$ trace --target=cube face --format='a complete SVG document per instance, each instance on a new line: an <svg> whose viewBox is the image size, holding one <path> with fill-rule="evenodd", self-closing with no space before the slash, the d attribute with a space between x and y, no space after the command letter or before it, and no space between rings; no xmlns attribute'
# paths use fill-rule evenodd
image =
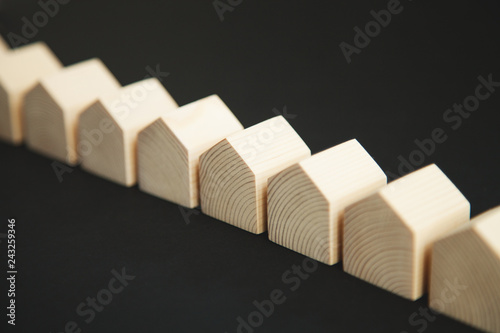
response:
<svg viewBox="0 0 500 333"><path fill-rule="evenodd" d="M159 119L139 133L138 142L138 172L139 188L143 191L158 197L181 205L186 207L193 208L198 205L198 188L197 184L190 174L190 162L187 152L173 134L162 119Z"/></svg>
<svg viewBox="0 0 500 333"><path fill-rule="evenodd" d="M258 215L262 216L262 211L265 206L259 205L257 201L257 194L256 179L254 174L241 158L231 147L228 141L224 140L201 156L200 161L200 199L202 211L205 214L243 229L256 234L261 233L266 230L264 222L258 220Z"/></svg>
<svg viewBox="0 0 500 333"><path fill-rule="evenodd" d="M500 255L498 246L500 246L500 208L495 208L474 218L471 222L436 242L433 247L432 254L432 264L430 278L429 306L434 310L482 330L490 332L500 331L500 270Z"/></svg>
<svg viewBox="0 0 500 333"><path fill-rule="evenodd" d="M344 270L349 273L408 299L415 300L427 291L432 242L469 220L470 205L459 191L435 165L430 165L391 183L375 194L347 208L344 225Z"/></svg>

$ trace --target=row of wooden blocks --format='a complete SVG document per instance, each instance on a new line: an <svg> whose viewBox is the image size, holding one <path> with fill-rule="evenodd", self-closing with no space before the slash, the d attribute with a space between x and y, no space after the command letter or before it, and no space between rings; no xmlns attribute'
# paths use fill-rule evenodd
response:
<svg viewBox="0 0 500 333"><path fill-rule="evenodd" d="M81 164L83 169L125 186L139 185L140 190L192 209L199 205L205 214L256 234L267 231L271 241L329 265L342 261L344 270L350 274L411 300L419 299L427 291L431 307L454 318L488 331L500 331L500 207L485 213L470 221L470 206L468 201L436 165L430 165L388 184L384 172L356 140L351 140L311 156L309 148L283 117L279 116L245 129L218 96L214 95L180 107L156 78L151 78L123 87L99 59L93 59L64 68L56 57L44 43L36 43L13 50L0 50L0 138L14 144L25 142L29 149L71 165ZM449 283L458 281L467 287L449 303Z"/></svg>

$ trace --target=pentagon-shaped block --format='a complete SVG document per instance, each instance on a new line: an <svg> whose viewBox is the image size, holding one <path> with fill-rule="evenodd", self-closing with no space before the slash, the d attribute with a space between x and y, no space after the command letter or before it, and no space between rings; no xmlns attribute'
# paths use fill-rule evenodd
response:
<svg viewBox="0 0 500 333"><path fill-rule="evenodd" d="M78 154L81 161L81 166L85 170L109 180L128 187L133 186L137 181L137 140L139 132L163 115L175 109L179 106L156 78L150 78L135 83L122 88L108 95L102 96L80 115L79 128Z"/></svg>
<svg viewBox="0 0 500 333"><path fill-rule="evenodd" d="M259 234L267 230L267 184L268 178L288 167L310 156L310 150L300 137L282 116L278 116L231 135L224 139L202 155L200 159L200 198L202 212L210 216L253 233Z"/></svg>
<svg viewBox="0 0 500 333"><path fill-rule="evenodd" d="M181 107L175 111L161 117L141 132L138 141L138 170L139 188L145 192L189 208L193 208L199 205L199 156L227 136L243 129L243 127L230 110L218 96L213 95Z"/></svg>
<svg viewBox="0 0 500 333"><path fill-rule="evenodd" d="M268 189L268 231L270 240L283 246L331 266L341 260L342 231L344 211L345 207L373 193L386 184L387 180L385 174L357 140L351 140L314 155L280 172L269 180Z"/></svg>
<svg viewBox="0 0 500 333"><path fill-rule="evenodd" d="M430 284L429 304L432 309L487 332L500 332L500 207L496 207L472 219L471 223L462 227L436 242L433 247Z"/></svg>
<svg viewBox="0 0 500 333"><path fill-rule="evenodd" d="M343 268L348 273L410 300L419 299L428 289L429 267L433 242L447 233L469 221L470 204L454 185L436 165L432 164L394 181L374 194L348 207L345 212L344 229Z"/></svg>
<svg viewBox="0 0 500 333"><path fill-rule="evenodd" d="M26 133L26 145L32 150L51 158L73 165L78 164L77 143L77 125L80 114L101 96L115 91L120 88L120 84L102 62L97 59L91 59L65 68L54 74L44 76L36 86L25 96L24 117Z"/></svg>
<svg viewBox="0 0 500 333"><path fill-rule="evenodd" d="M23 99L26 93L34 87L42 77L60 71L63 66L46 44L40 42L10 50L0 54L0 139L8 142L12 144L21 144L23 140L23 125L22 115Z"/></svg>

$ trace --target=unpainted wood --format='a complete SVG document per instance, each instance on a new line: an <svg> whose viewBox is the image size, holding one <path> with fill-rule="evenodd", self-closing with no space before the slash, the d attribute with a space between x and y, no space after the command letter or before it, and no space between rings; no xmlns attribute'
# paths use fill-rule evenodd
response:
<svg viewBox="0 0 500 333"><path fill-rule="evenodd" d="M79 135L78 152L81 159L81 166L85 170L119 184L128 187L135 185L137 181L137 139L139 132L163 115L175 110L179 106L156 78L149 78L124 87L109 94L102 96L80 115L78 135Z"/></svg>
<svg viewBox="0 0 500 333"><path fill-rule="evenodd" d="M267 230L267 182L269 178L284 169L310 156L310 150L300 137L282 116L277 116L229 136L200 156L200 194L201 208L204 213L215 218L253 233L259 234Z"/></svg>
<svg viewBox="0 0 500 333"><path fill-rule="evenodd" d="M469 223L436 242L433 247L430 283L429 306L435 311L440 312L455 319L488 332L500 332L500 205L476 217Z"/></svg>
<svg viewBox="0 0 500 333"><path fill-rule="evenodd" d="M341 260L343 216L345 207L371 194L386 184L387 180L386 176L377 164L355 138L314 155L284 170L270 178L268 188L268 234L271 241L331 266Z"/></svg>
<svg viewBox="0 0 500 333"><path fill-rule="evenodd" d="M431 257L431 247L434 242L445 234L469 221L470 204L455 186L437 166L432 164L394 181L374 194L348 207L345 214L344 231L343 267L346 272L389 291L411 300L419 299L428 289L429 266Z"/></svg>
<svg viewBox="0 0 500 333"><path fill-rule="evenodd" d="M199 161L200 155L229 135L242 130L243 126L218 96L213 95L181 107L174 111L161 117L139 134L138 145L138 170L139 188L143 191L161 198L189 208L193 208L199 205Z"/></svg>
<svg viewBox="0 0 500 333"><path fill-rule="evenodd" d="M45 43L38 42L10 50L6 50L0 54L0 139L15 145L22 144L24 136L22 113L23 103L23 99L27 92L33 88L42 77L55 73L61 70L62 64Z"/></svg>
<svg viewBox="0 0 500 333"><path fill-rule="evenodd" d="M101 96L114 92L120 88L120 84L103 63L98 59L94 58L65 68L57 73L43 77L35 87L27 93L24 102L24 115L26 134L26 144L29 149L59 161L72 165L78 164L80 158L77 152L77 144L78 140L77 133L79 115Z"/></svg>

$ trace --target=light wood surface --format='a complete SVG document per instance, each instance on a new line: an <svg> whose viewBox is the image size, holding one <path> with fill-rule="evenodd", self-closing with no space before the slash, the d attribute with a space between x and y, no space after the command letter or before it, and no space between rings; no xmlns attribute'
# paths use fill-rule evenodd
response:
<svg viewBox="0 0 500 333"><path fill-rule="evenodd" d="M137 183L137 139L139 132L163 115L178 108L177 103L156 78L150 78L135 83L122 88L108 95L102 96L80 115L78 135L79 135L78 152L81 159L81 166L85 170L127 187L132 186Z"/></svg>
<svg viewBox="0 0 500 333"><path fill-rule="evenodd" d="M27 146L32 150L51 158L73 165L78 164L79 158L77 151L77 125L80 114L101 96L111 93L120 88L120 84L102 62L98 59L91 59L65 68L57 73L43 77L37 85L26 95L24 112Z"/></svg>
<svg viewBox="0 0 500 333"><path fill-rule="evenodd" d="M139 134L138 145L138 170L139 188L148 193L189 208L193 208L199 205L199 156L227 136L243 129L243 127L230 110L218 96L213 95L181 107L158 119Z"/></svg>
<svg viewBox="0 0 500 333"><path fill-rule="evenodd" d="M7 42L0 36L0 52L3 52L9 50L10 48Z"/></svg>
<svg viewBox="0 0 500 333"><path fill-rule="evenodd" d="M200 159L200 191L201 209L205 214L253 233L259 234L267 230L267 182L268 178L288 167L310 156L310 150L298 135L282 116L278 116L231 135L203 154Z"/></svg>
<svg viewBox="0 0 500 333"><path fill-rule="evenodd" d="M428 289L429 264L432 242L457 227L469 221L470 204L454 185L436 165L432 164L394 181L376 193L348 207L345 213L343 267L346 272L380 287L411 300L419 299Z"/></svg>
<svg viewBox="0 0 500 333"><path fill-rule="evenodd" d="M433 247L430 285L429 304L432 309L487 332L500 332L500 205L476 217L469 223L436 242Z"/></svg>
<svg viewBox="0 0 500 333"><path fill-rule="evenodd" d="M341 144L319 153L288 168L270 178L268 188L268 224L269 240L331 266L341 260L341 252L343 219L345 207L371 194L386 184L387 178L381 169L356 139Z"/></svg>
<svg viewBox="0 0 500 333"><path fill-rule="evenodd" d="M22 115L23 99L26 93L34 87L41 77L57 72L62 69L62 65L46 44L39 42L0 53L0 139L15 145L21 144L23 140L23 125Z"/></svg>

